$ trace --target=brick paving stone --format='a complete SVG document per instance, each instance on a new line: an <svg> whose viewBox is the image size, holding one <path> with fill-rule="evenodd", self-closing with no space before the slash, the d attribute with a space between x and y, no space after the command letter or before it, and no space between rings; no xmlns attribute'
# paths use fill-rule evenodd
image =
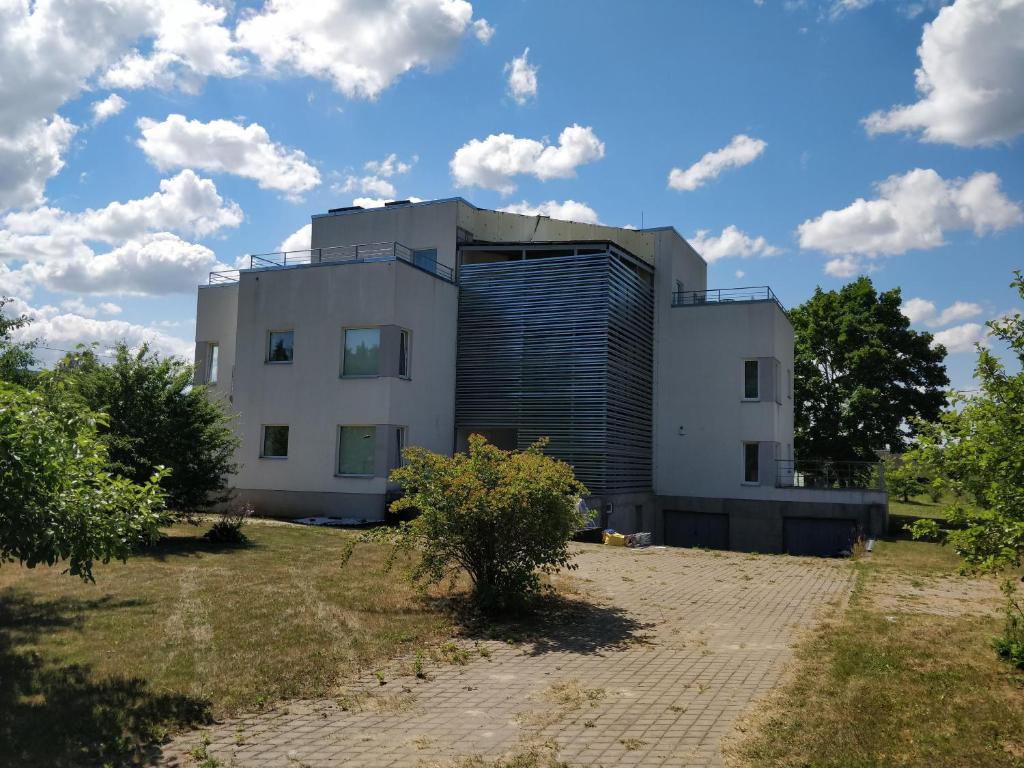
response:
<svg viewBox="0 0 1024 768"><path fill-rule="evenodd" d="M633 550L583 545L577 547L575 580L587 596L579 614L515 645L497 640L460 641L471 653L468 665L431 664L427 680L399 673L409 665L395 663L384 687L374 677L355 681L352 691L382 697L407 692L415 698L411 708L389 713L387 706L345 709L333 700L292 701L271 712L245 716L178 737L163 748L159 765L186 767L194 763L187 753L205 736L210 739L209 755L238 768L365 766L380 768L447 764L467 755L493 759L546 741L556 744L559 758L574 766L619 765L665 768L669 766L721 767L720 744L740 715L776 685L789 658L796 631L813 624L825 606L844 597L850 586L851 571L843 561L660 548ZM592 695L558 700L554 690L568 685ZM245 744L237 745L235 735L239 727L245 732Z"/></svg>

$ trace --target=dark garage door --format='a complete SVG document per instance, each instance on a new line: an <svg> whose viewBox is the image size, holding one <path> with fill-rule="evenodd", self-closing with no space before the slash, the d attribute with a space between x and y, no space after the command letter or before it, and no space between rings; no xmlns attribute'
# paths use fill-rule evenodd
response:
<svg viewBox="0 0 1024 768"><path fill-rule="evenodd" d="M671 546L694 547L702 547L716 549L729 549L729 518L727 514L701 513L673 510L665 510L664 515L664 543Z"/></svg>
<svg viewBox="0 0 1024 768"><path fill-rule="evenodd" d="M858 524L855 520L843 519L799 518L784 518L784 548L787 553L794 555L833 557L843 552L849 552L858 535Z"/></svg>

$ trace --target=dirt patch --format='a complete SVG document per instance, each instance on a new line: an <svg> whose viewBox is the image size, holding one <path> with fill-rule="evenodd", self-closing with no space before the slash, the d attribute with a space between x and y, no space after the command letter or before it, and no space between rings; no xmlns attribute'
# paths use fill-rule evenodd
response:
<svg viewBox="0 0 1024 768"><path fill-rule="evenodd" d="M997 614L1000 610L1002 602L998 585L991 579L961 577L957 576L915 576L899 573L877 577L870 600L870 606L881 613L917 613L948 617L975 616L985 616Z"/></svg>

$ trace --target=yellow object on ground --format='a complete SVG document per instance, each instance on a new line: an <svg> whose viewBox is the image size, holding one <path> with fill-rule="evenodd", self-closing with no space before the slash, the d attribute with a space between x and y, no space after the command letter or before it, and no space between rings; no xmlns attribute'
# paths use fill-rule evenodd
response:
<svg viewBox="0 0 1024 768"><path fill-rule="evenodd" d="M611 533L603 532L603 542L605 545L616 546L626 546L626 536L618 533Z"/></svg>

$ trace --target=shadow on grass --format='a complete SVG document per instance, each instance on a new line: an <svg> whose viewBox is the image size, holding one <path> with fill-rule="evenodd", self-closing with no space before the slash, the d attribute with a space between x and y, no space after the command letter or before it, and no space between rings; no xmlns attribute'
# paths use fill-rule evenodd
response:
<svg viewBox="0 0 1024 768"><path fill-rule="evenodd" d="M472 612L464 603L456 608L469 639L493 639L522 644L527 655L537 656L553 652L568 652L586 655L600 655L605 652L648 642L647 632L653 625L639 621L624 610L613 606L599 605L580 598L573 598L560 595L546 595L536 599L529 611L514 617L485 617Z"/></svg>
<svg viewBox="0 0 1024 768"><path fill-rule="evenodd" d="M145 680L115 676L99 678L87 665L58 663L34 651L19 648L50 631L80 627L87 612L139 604L135 601L58 599L39 600L10 591L0 593L0 763L22 766L63 766L140 765L152 758L151 745L164 739L169 730L210 722L209 702L188 696L151 691Z"/></svg>
<svg viewBox="0 0 1024 768"><path fill-rule="evenodd" d="M172 557L196 557L206 554L224 554L255 549L259 546L250 540L239 543L227 543L215 542L205 538L204 534L184 536L165 536L153 546L138 550L133 556L152 559L163 562Z"/></svg>

